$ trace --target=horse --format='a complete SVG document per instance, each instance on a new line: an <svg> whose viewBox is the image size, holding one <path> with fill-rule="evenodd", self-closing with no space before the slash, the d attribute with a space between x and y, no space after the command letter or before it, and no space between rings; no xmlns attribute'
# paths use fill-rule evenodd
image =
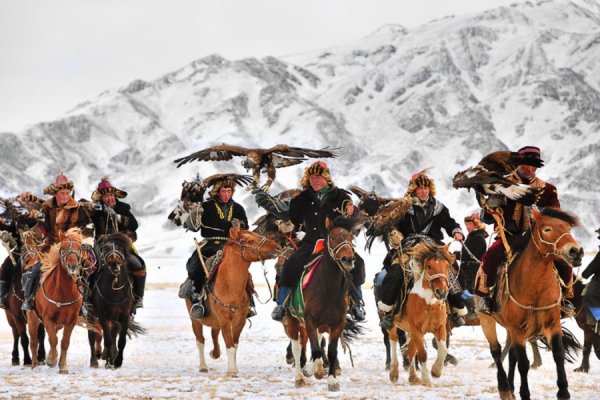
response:
<svg viewBox="0 0 600 400"><path fill-rule="evenodd" d="M581 365L573 370L576 372L583 372L588 373L590 368L589 360L592 349L593 348L597 358L600 359L600 332L596 331L594 326L588 324L587 317L588 312L583 306L582 302L583 298L582 293L586 285L578 279L573 286L575 296L573 300L573 304L577 311L575 318L578 326L583 330L584 334L583 355Z"/></svg>
<svg viewBox="0 0 600 400"><path fill-rule="evenodd" d="M346 317L348 306L348 290L352 280L350 272L354 265L354 248L352 243L354 232L361 227L363 222L359 219L338 217L333 223L326 218L327 237L325 239L325 247L318 265L314 267L310 281L302 291L304 302L303 318L293 313L286 315L284 322L285 331L292 343L292 350L296 372L295 379L295 387L305 387L304 375L321 379L325 376L324 365L324 353L321 347L321 335L328 332L329 338L327 357L329 362L328 391L339 391L340 387L336 377L337 349L339 338L348 339L360 332L360 327L354 324L352 320ZM311 359L302 370L301 357L308 339L310 341L311 351Z"/></svg>
<svg viewBox="0 0 600 400"><path fill-rule="evenodd" d="M94 315L100 323L104 340L105 357L106 361L105 368L118 368L122 366L124 349L126 345L128 335L144 333L144 328L130 319L134 300L131 283L127 266L127 258L130 252L131 246L129 238L123 232L110 235L101 235L96 242L99 259L99 268L94 272L92 292ZM96 342L97 333L92 330L88 330L88 336L91 354L90 367L98 367L98 361L97 357L98 349ZM116 344L118 340L118 350Z"/></svg>
<svg viewBox="0 0 600 400"><path fill-rule="evenodd" d="M7 319L13 334L12 366L16 366L20 364L19 353L19 339L23 350L23 365L31 365L32 361L29 351L30 340L27 331L27 320L24 313L21 309L24 299L23 290L21 281L23 269L33 254L28 251L25 246L21 246L21 256L15 257L14 272L12 279L9 285L7 300L7 307L5 311ZM39 362L44 362L46 354L44 343L45 333L44 327L41 323L36 334L38 339L37 357Z"/></svg>
<svg viewBox="0 0 600 400"><path fill-rule="evenodd" d="M228 359L228 366L226 374L230 376L237 376L238 372L236 357L240 336L245 324L250 302L249 296L246 289L249 276L248 268L252 262L275 258L281 250L278 244L262 236L247 230L240 230L237 226L230 229L228 240L223 247L223 257L214 280L214 287L207 283L208 302L211 312L202 319L191 319L192 327L196 340L200 361L199 372L208 372L204 351L205 339L203 333L203 326L207 326L212 328L213 349L210 354L213 358L217 358L221 355L218 343L218 335L220 331L225 342ZM186 297L186 306L189 312L192 306L190 299Z"/></svg>
<svg viewBox="0 0 600 400"><path fill-rule="evenodd" d="M438 347L437 357L432 367L431 374L435 377L441 376L447 351L446 346L446 334L447 310L446 299L449 291L448 272L454 258L448 251L446 247L423 242L415 245L407 253L410 257L408 267L413 276L414 283L408 294L402 310L394 316L394 325L388 332L391 345L392 358L389 374L391 382L397 382L399 374L398 369L397 347L398 337L396 328L400 328L410 335L408 343L407 356L410 363L409 370L409 383L414 384L432 385L427 364L427 355L424 339L424 335L428 332L433 333ZM417 376L416 361L417 357L421 367L421 380Z"/></svg>
<svg viewBox="0 0 600 400"><path fill-rule="evenodd" d="M540 213L534 210L533 217L534 222L526 238L528 242L520 254L511 262L510 267L504 267L498 278L496 299L500 312L490 316L479 313L481 325L488 342L497 370L498 389L501 399L514 399L514 377L517 364L521 379L520 393L521 399L530 399L528 379L529 364L524 344L530 337L541 336L551 348L557 371L557 399L569 399L568 383L564 363L566 358L570 362L572 352L577 352L580 346L572 334L561 326L560 317L562 295L560 278L553 263L557 262L577 266L581 264L583 249L575 240L571 234L571 228L579 224L577 217L565 211L554 208L546 208ZM507 375L500 359L501 347L497 339L496 322L505 327L512 343L509 355L509 370Z"/></svg>
<svg viewBox="0 0 600 400"><path fill-rule="evenodd" d="M32 355L32 368L37 367L39 361L35 352L38 342L36 334L41 320L47 331L50 345L50 349L46 361L47 365L51 367L56 366L58 353L57 349L58 339L57 334L58 330L63 329L60 358L58 362L60 374L68 374L67 357L71 333L77 321L83 299L77 285L81 277L84 260L82 245L83 236L79 228L71 228L65 234L61 242L54 244L44 258L42 270L45 270L40 281L40 285L34 299L35 310L26 312L29 326L30 344Z"/></svg>

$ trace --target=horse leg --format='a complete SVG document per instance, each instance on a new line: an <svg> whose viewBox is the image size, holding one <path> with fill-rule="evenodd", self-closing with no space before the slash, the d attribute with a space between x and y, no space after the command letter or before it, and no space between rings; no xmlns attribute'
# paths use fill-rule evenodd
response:
<svg viewBox="0 0 600 400"><path fill-rule="evenodd" d="M23 327L20 336L21 345L23 352L23 365L31 365L32 360L29 352L29 348L30 342L26 327L24 325Z"/></svg>
<svg viewBox="0 0 600 400"><path fill-rule="evenodd" d="M292 348L292 344L291 339L286 348L286 362L289 366L290 365L294 363L294 357Z"/></svg>
<svg viewBox="0 0 600 400"><path fill-rule="evenodd" d="M200 363L199 366L199 372L204 373L208 373L208 366L207 366L204 352L205 344L205 339L203 333L203 325L199 322L195 320L192 320L192 325L193 329L196 339L196 344L198 351ZM214 343L214 337L213 340Z"/></svg>
<svg viewBox="0 0 600 400"><path fill-rule="evenodd" d="M129 325L129 314L124 312L124 316L120 324L120 329L118 339L118 353L115 360L115 368L119 368L122 366L124 353L124 348L126 347L127 337L127 332Z"/></svg>
<svg viewBox="0 0 600 400"><path fill-rule="evenodd" d="M518 362L518 356L516 348L516 346L512 344L508 352L509 356L509 361L508 380L511 393L515 394L514 393L514 378L515 374L516 366Z"/></svg>
<svg viewBox="0 0 600 400"><path fill-rule="evenodd" d="M20 365L19 354L19 343L20 335L16 327L11 324L11 328L13 336L13 341L12 358L11 360L12 366L16 366Z"/></svg>
<svg viewBox="0 0 600 400"><path fill-rule="evenodd" d="M38 345L37 354L38 361L41 365L42 364L46 362L46 358L45 339L46 336L45 327L43 324L39 323L38 325L37 332Z"/></svg>
<svg viewBox="0 0 600 400"><path fill-rule="evenodd" d="M106 359L105 368L109 369L113 369L114 357L112 349L114 345L114 341L109 323L106 318L100 318L100 323L102 327L104 342L104 348Z"/></svg>
<svg viewBox="0 0 600 400"><path fill-rule="evenodd" d="M592 334L588 330L584 330L584 343L583 348L582 361L580 366L573 371L578 372L583 372L588 373L590 368L589 361L590 356L592 348L592 341L589 336Z"/></svg>
<svg viewBox="0 0 600 400"><path fill-rule="evenodd" d="M398 336L398 342L400 346L400 350L402 355L403 363L403 370L408 371L410 364L410 362L408 358L407 347L408 349L408 340L406 332L398 328L395 328L396 332Z"/></svg>
<svg viewBox="0 0 600 400"><path fill-rule="evenodd" d="M383 340L386 351L385 369L388 370L390 369L391 358L390 351L390 343L389 336L386 329L382 328L381 329L381 330L383 334Z"/></svg>
<svg viewBox="0 0 600 400"><path fill-rule="evenodd" d="M287 329L288 337L290 337L290 350L292 354L294 364L296 373L295 376L295 387L299 388L304 387L306 383L302 372L302 368L301 361L302 353L305 343L303 343L303 336L301 333L301 329L297 320L290 318L289 317Z"/></svg>
<svg viewBox="0 0 600 400"><path fill-rule="evenodd" d="M307 376L314 376L318 379L322 379L325 375L323 364L323 353L321 349L320 344L319 338L317 333L317 329L307 322L306 324L306 328L311 348L311 360L307 364L305 368L304 374Z"/></svg>
<svg viewBox="0 0 600 400"><path fill-rule="evenodd" d="M236 362L236 350L237 346L234 340L233 331L233 327L230 321L226 321L221 328L221 333L224 340L226 349L228 362L227 375L233 377L237 376L238 372Z"/></svg>
<svg viewBox="0 0 600 400"><path fill-rule="evenodd" d="M414 385L421 383L417 375L416 365L417 361L418 345L418 340L417 336L415 332L411 332L410 337L408 344L407 355L410 362L409 371L409 383ZM421 369L423 369L424 365L421 365Z"/></svg>
<svg viewBox="0 0 600 400"><path fill-rule="evenodd" d="M533 362L530 367L533 369L537 369L538 368L542 365L542 361L539 349L539 346L537 345L537 341L535 338L531 338L530 337L529 342L531 344L533 356Z"/></svg>
<svg viewBox="0 0 600 400"><path fill-rule="evenodd" d="M68 350L70 343L70 338L73 330L75 326L77 317L75 319L72 323L65 325L63 329L63 333L61 341L61 350L59 364L59 373L64 374L68 374L69 372L67 362L67 358Z"/></svg>
<svg viewBox="0 0 600 400"><path fill-rule="evenodd" d="M90 348L90 367L93 368L98 368L99 364L98 363L97 355L95 349L96 337L96 333L92 330L88 330L88 340Z"/></svg>
<svg viewBox="0 0 600 400"><path fill-rule="evenodd" d="M29 335L30 339L30 350L32 358L32 362L31 367L34 368L38 365L37 350L38 341L37 332L37 327L40 323L38 318L33 311L29 311L31 312L27 312L28 326Z"/></svg>
<svg viewBox="0 0 600 400"><path fill-rule="evenodd" d="M336 378L337 351L340 332L336 332L331 334L329 338L328 353L328 357L330 364L328 379L328 391L339 391L340 387L339 383Z"/></svg>
<svg viewBox="0 0 600 400"><path fill-rule="evenodd" d="M563 338L562 333L556 333L552 335L550 342L552 349L553 357L556 364L557 374L557 383L558 387L557 398L562 400L563 399L570 399L570 394L568 390L568 382L566 374L564 362L565 362L565 350L563 342Z"/></svg>
<svg viewBox="0 0 600 400"><path fill-rule="evenodd" d="M399 370L398 365L399 365L397 353L398 353L398 335L395 327L391 327L393 328L388 332L388 338L390 350L390 354L391 358L389 368L389 375L390 381L394 383L397 382L399 375Z"/></svg>
<svg viewBox="0 0 600 400"><path fill-rule="evenodd" d="M50 348L49 353L47 357L47 365L50 367L54 367L57 365L58 353L57 348L58 342L57 331L56 327L54 323L47 323L47 329L48 337Z"/></svg>
<svg viewBox="0 0 600 400"><path fill-rule="evenodd" d="M497 337L496 324L495 320L492 318L483 314L479 314L481 327L490 347L490 351L497 369L497 375L498 389L501 399L505 399L510 400L514 397L510 389L507 376L503 366L501 357L502 349Z"/></svg>
<svg viewBox="0 0 600 400"><path fill-rule="evenodd" d="M220 347L218 338L219 336L220 330L217 328L211 328L211 336L212 338L213 348L210 353L211 358L216 359L220 358Z"/></svg>
<svg viewBox="0 0 600 400"><path fill-rule="evenodd" d="M447 357L447 352L446 341L446 337L445 326L441 329L437 333L436 331L435 340L437 344L437 357L432 367L431 373L435 378L441 377L443 368L445 364Z"/></svg>
<svg viewBox="0 0 600 400"><path fill-rule="evenodd" d="M529 362L526 351L525 344L524 340L522 344L515 341L514 346L514 353L516 354L518 362L518 367L521 380L520 392L519 392L522 400L530 400L530 393L528 385L528 372L530 367Z"/></svg>

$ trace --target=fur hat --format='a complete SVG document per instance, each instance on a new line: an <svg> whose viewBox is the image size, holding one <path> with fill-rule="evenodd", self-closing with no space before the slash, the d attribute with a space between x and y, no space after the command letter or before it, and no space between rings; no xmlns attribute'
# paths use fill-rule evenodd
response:
<svg viewBox="0 0 600 400"><path fill-rule="evenodd" d="M329 185L333 185L333 181L331 177L329 168L325 162L321 161L317 161L305 169L303 176L301 180L301 184L302 188L307 189L310 185L309 178L313 175L320 175L326 180Z"/></svg>
<svg viewBox="0 0 600 400"><path fill-rule="evenodd" d="M412 196L418 187L428 187L430 190L430 196L435 197L436 193L436 189L435 182L425 174L425 170L412 175L409 184L406 194L408 196Z"/></svg>
<svg viewBox="0 0 600 400"><path fill-rule="evenodd" d="M74 185L72 181L71 181L61 172L56 178L54 183L52 183L44 189L44 194L53 196L59 191L64 189L68 189L69 191L73 191Z"/></svg>
<svg viewBox="0 0 600 400"><path fill-rule="evenodd" d="M213 186L210 191L209 194L210 197L216 197L218 194L220 189L224 187L225 188L231 188L232 190L232 197L235 192L236 183L234 179L230 177L225 177L223 178L218 180L212 184Z"/></svg>
<svg viewBox="0 0 600 400"><path fill-rule="evenodd" d="M478 213L474 213L470 215L465 217L464 220L465 223L468 222L480 221L480 218Z"/></svg>
<svg viewBox="0 0 600 400"><path fill-rule="evenodd" d="M525 146L521 148L518 151L519 154L524 155L528 157L536 158L541 160L541 151L539 147L533 146Z"/></svg>
<svg viewBox="0 0 600 400"><path fill-rule="evenodd" d="M476 229L481 230L484 232L484 237L488 237L488 235L485 229L485 225L481 222L480 217L478 213L474 213L464 218L464 222L466 223L471 221L474 225Z"/></svg>
<svg viewBox="0 0 600 400"><path fill-rule="evenodd" d="M124 198L127 196L127 192L119 189L112 186L107 177L103 177L98 185L96 190L91 194L92 201L100 201L104 195L109 194L113 194L117 198Z"/></svg>

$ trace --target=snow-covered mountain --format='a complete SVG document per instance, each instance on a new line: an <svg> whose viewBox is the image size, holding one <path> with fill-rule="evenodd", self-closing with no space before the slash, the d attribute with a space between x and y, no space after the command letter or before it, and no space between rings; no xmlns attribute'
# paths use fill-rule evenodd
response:
<svg viewBox="0 0 600 400"><path fill-rule="evenodd" d="M266 147L279 143L315 148L340 147L341 157L328 161L337 184L344 187L354 183L385 195L403 195L411 173L430 167L438 187L438 197L448 205L457 221L475 209L474 194L450 189L453 173L475 163L489 151L540 145L546 165L538 175L557 185L563 208L577 212L586 226L577 235L588 247L595 246L593 232L600 224L600 162L597 155L600 150L600 25L600 3L588 0L568 1L551 0L523 3L475 14L445 17L413 29L389 25L362 39L346 45L282 58L227 60L217 54L204 57L148 83L139 79L117 90L109 90L71 110L60 120L38 123L22 131L0 133L0 194L14 194L28 189L39 193L62 170L75 181L79 196L87 198L102 175L109 175L114 184L130 192L128 199L139 216L166 215L178 198L181 180L222 171L243 171L239 159L226 163L197 163L177 169L171 160L199 149L224 142L249 147ZM278 171L278 181L272 191L297 186L303 168L293 167ZM240 196L253 216L258 213L247 193Z"/></svg>

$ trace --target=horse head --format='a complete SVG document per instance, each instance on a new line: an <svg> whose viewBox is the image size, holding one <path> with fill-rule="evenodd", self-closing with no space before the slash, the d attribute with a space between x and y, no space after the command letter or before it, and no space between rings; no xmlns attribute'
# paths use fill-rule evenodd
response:
<svg viewBox="0 0 600 400"><path fill-rule="evenodd" d="M281 253L282 249L280 245L274 241L266 238L257 233L247 230L243 230L238 227L234 227L230 229L229 236L229 241L239 246L240 253L245 260L252 262L275 258Z"/></svg>
<svg viewBox="0 0 600 400"><path fill-rule="evenodd" d="M422 284L424 289L430 289L438 300L446 300L449 291L448 272L451 265L455 258L448 252L447 247L422 242L417 244L408 251L411 261L413 272L416 274L415 281L422 277Z"/></svg>
<svg viewBox="0 0 600 400"><path fill-rule="evenodd" d="M83 255L84 251L82 247L82 241L84 238L81 229L77 228L71 228L65 233L63 238L57 246L52 248L50 255L54 252L58 255L58 259L62 268L66 271L68 275L75 279L79 277L82 269L84 259ZM53 257L46 257L49 261L53 261Z"/></svg>
<svg viewBox="0 0 600 400"><path fill-rule="evenodd" d="M20 260L21 266L23 270L28 270L32 266L41 260L41 255L38 249L38 244L36 238L36 232L33 230L25 230L20 233L22 244L20 251Z"/></svg>
<svg viewBox="0 0 600 400"><path fill-rule="evenodd" d="M583 248L575 240L571 234L571 228L580 225L579 219L572 214L557 208L544 208L542 212L534 212L534 217L535 223L532 232L532 241L543 257L551 256L555 261L564 262L573 267L577 267L581 265L583 256Z"/></svg>
<svg viewBox="0 0 600 400"><path fill-rule="evenodd" d="M350 218L338 217L333 222L328 218L326 218L325 225L328 231L326 242L327 250L332 259L341 267L343 271L347 273L354 268L355 253L352 241L356 233L362 228L364 221L362 218Z"/></svg>
<svg viewBox="0 0 600 400"><path fill-rule="evenodd" d="M113 275L117 276L120 274L122 267L126 263L128 250L130 246L130 242L127 236L121 233L100 236L97 240L97 245L99 249L100 264L106 266Z"/></svg>

